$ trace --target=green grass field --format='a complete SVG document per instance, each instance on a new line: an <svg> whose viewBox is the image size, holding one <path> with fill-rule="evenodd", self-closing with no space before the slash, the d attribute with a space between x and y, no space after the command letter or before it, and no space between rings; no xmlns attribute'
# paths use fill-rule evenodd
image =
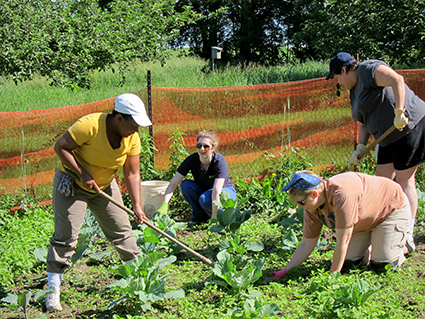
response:
<svg viewBox="0 0 425 319"><path fill-rule="evenodd" d="M306 63L272 67L264 67L253 64L246 66L216 65L214 74L212 73L209 61L194 57L180 57L176 51L171 59L163 66L158 63L131 63L124 86L120 86L119 76L111 71L103 72L93 72L91 76L92 86L90 90L80 90L74 91L57 87L50 86L47 79L37 76L31 81L16 84L6 79L0 79L0 94L4 100L0 108L0 112L12 112L39 109L46 109L86 103L110 98L126 92L131 92L147 87L147 70L151 71L152 87L201 87L234 86L271 83L278 83L324 77L328 69L327 62L318 62L310 61Z"/></svg>

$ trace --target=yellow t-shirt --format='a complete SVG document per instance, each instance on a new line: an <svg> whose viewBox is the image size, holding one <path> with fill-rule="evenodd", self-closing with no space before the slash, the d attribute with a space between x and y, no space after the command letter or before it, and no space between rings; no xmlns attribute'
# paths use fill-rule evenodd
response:
<svg viewBox="0 0 425 319"><path fill-rule="evenodd" d="M112 181L118 169L123 166L128 156L137 155L141 153L140 139L137 132L127 137L122 138L120 147L117 149L113 149L108 140L106 130L106 121L107 113L93 113L81 118L67 130L71 136L79 146L72 151L77 161L93 178L101 190L105 189ZM58 167L63 171L65 171L63 163ZM78 185L82 187L81 181L75 180Z"/></svg>

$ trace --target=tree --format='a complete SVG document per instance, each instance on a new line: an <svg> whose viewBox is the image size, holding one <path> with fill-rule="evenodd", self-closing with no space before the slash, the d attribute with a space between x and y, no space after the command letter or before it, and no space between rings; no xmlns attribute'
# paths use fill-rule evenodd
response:
<svg viewBox="0 0 425 319"><path fill-rule="evenodd" d="M188 5L192 6L197 13L202 14L204 18L191 25L186 25L181 28L179 37L172 43L176 47L183 43L189 45L193 53L209 59L211 55L211 46L220 46L224 48L222 57L228 60L233 59L244 62L255 62L275 64L279 61L280 49L283 42L285 33L283 19L286 11L285 2L278 0L177 0L177 7Z"/></svg>
<svg viewBox="0 0 425 319"><path fill-rule="evenodd" d="M290 4L290 13L285 18L285 23L288 27L288 37L299 58L329 59L339 51L344 51L352 53L359 53L361 60L372 58L383 59L390 63L399 62L411 63L424 59L425 47L424 43L425 37L425 0L384 0L379 2L368 0L351 1L347 0L321 0L317 1L293 0Z"/></svg>
<svg viewBox="0 0 425 319"><path fill-rule="evenodd" d="M189 8L184 6L180 12L174 11L174 0L116 0L108 4L107 10L101 8L96 0L41 0L37 1L19 0L3 0L0 9L2 49L0 53L0 75L12 77L16 82L30 79L36 73L49 77L54 85L89 88L89 72L93 70L106 70L116 63L120 65L118 70L122 75L125 70L127 63L136 59L144 61L159 61L164 62L167 57L168 41L177 35L181 26L200 18Z"/></svg>

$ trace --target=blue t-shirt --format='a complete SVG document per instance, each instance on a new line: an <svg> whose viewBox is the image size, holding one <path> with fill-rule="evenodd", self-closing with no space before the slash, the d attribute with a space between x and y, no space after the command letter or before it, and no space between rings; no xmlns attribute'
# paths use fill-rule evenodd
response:
<svg viewBox="0 0 425 319"><path fill-rule="evenodd" d="M232 187L233 185L229 177L227 163L223 155L219 153L215 152L213 154L212 160L207 168L208 169L201 169L201 164L198 153L194 153L187 157L178 168L177 171L185 177L190 171L194 177L194 181L205 191L213 188L214 182L216 178L225 178L224 187Z"/></svg>
<svg viewBox="0 0 425 319"><path fill-rule="evenodd" d="M391 87L381 87L376 84L375 77L375 71L381 65L386 65L385 62L378 60L367 60L359 64L357 75L357 83L350 91L351 109L353 118L357 121L365 125L368 132L373 135L375 140L388 130L393 124L394 119L395 99L393 91ZM385 147L410 132L425 115L425 103L405 84L405 106L407 116L409 120L408 125L401 131L395 130L379 144Z"/></svg>

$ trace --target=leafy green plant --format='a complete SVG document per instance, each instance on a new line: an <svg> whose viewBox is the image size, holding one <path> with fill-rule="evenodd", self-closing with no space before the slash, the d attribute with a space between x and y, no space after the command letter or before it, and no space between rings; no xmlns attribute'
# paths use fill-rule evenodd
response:
<svg viewBox="0 0 425 319"><path fill-rule="evenodd" d="M53 222L51 206L44 208L36 206L26 207L24 212L12 214L7 210L0 208L0 226L2 233L0 244L1 257L0 260L0 280L3 286L7 287L13 284L16 276L28 275L34 270L38 263L33 254L34 249L47 246L54 227Z"/></svg>
<svg viewBox="0 0 425 319"><path fill-rule="evenodd" d="M177 171L177 169L186 157L190 155L187 151L185 145L184 137L186 134L175 129L166 142L172 142L169 148L172 152L169 158L169 164L168 168L164 174L163 179L170 181Z"/></svg>
<svg viewBox="0 0 425 319"><path fill-rule="evenodd" d="M289 216L278 223L278 224L282 226L286 229L291 228L295 230L299 230L302 229L304 208L297 208L295 213Z"/></svg>
<svg viewBox="0 0 425 319"><path fill-rule="evenodd" d="M262 268L265 262L263 259L257 259L253 261L245 262L241 262L242 259L238 256L234 256L226 252L222 252L217 255L218 261L214 266L213 273L223 280L214 280L211 282L206 282L206 285L215 284L225 287L231 286L231 292L234 293L239 294L246 290L250 285L262 277Z"/></svg>
<svg viewBox="0 0 425 319"><path fill-rule="evenodd" d="M298 242L297 236L296 235L293 229L289 229L282 243L280 248L286 250L295 250L297 246Z"/></svg>
<svg viewBox="0 0 425 319"><path fill-rule="evenodd" d="M278 156L272 154L267 152L260 156L258 160L261 162L262 158L267 157L268 167L264 169L264 172L273 172L265 176L261 181L253 177L249 182L243 179L236 179L235 189L241 198L240 204L242 209L251 209L253 213L267 213L269 216L276 215L275 219L279 219L289 217L288 208L292 205L289 200L287 193L282 191L283 186L290 181L294 171L310 169L313 167L306 155L301 153L298 148L290 148L290 152L287 146Z"/></svg>
<svg viewBox="0 0 425 319"><path fill-rule="evenodd" d="M162 175L158 172L155 169L153 160L154 156L154 151L158 151L154 144L153 138L149 134L145 134L141 136L141 143L140 166L140 175L142 181L157 180L162 180Z"/></svg>
<svg viewBox="0 0 425 319"><path fill-rule="evenodd" d="M251 212L252 211L248 210L241 212L240 208L237 206L237 202L230 198L230 194L225 191L223 191L220 195L221 202L213 201L220 208L217 212L217 220L212 220L211 223L217 222L219 223L210 227L210 232L220 232L226 229L231 232L234 233L239 229L243 222L247 221L251 216Z"/></svg>
<svg viewBox="0 0 425 319"><path fill-rule="evenodd" d="M168 252L174 254L180 251L181 247L173 242L170 241L166 238L151 228L143 224L139 226L140 228L140 232L133 232L136 238L136 240L139 246L148 243L154 243L158 245L158 249L163 249ZM161 230L165 232L171 236L175 238L177 229L182 229L186 228L187 224L186 222L177 222L173 219L167 214L160 216L155 214L154 221L151 223L156 226Z"/></svg>
<svg viewBox="0 0 425 319"><path fill-rule="evenodd" d="M355 279L347 276L342 277L340 273L336 272L331 274L325 272L321 272L317 276L310 279L309 296L312 302L310 312L325 318L331 318L335 317L342 318L361 318L365 316L367 309L363 307L370 296L378 292L381 289L374 287L372 289L366 280L358 278ZM345 285L342 281L346 281Z"/></svg>
<svg viewBox="0 0 425 319"><path fill-rule="evenodd" d="M251 284L258 280L262 274L261 270L265 262L262 258L251 261L249 256L245 253L249 251L258 252L264 250L264 245L258 241L248 242L243 240L237 233L241 225L251 217L251 210L241 212L236 201L232 200L227 192L222 192L220 196L221 203L214 201L220 208L217 212L217 218L218 224L212 225L209 230L212 232L221 232L225 229L230 238L222 241L219 245L220 252L217 255L218 262L214 266L213 273L223 280L215 280L211 282L225 287L230 286L232 292L239 292L243 291Z"/></svg>
<svg viewBox="0 0 425 319"><path fill-rule="evenodd" d="M29 311L30 307L30 302L32 298L36 303L40 299L44 297L48 294L54 292L54 288L49 288L49 289L36 292L33 298L33 293L30 291L23 292L17 295L10 293L5 297L1 299L2 302L7 304L8 307L13 310L23 314L24 318L28 318ZM43 315L36 318L37 319L41 319L48 318Z"/></svg>
<svg viewBox="0 0 425 319"><path fill-rule="evenodd" d="M236 181L235 188L240 196L241 197L240 204L243 209L249 209L256 213L266 213L270 214L284 211L288 204L287 195L280 190L283 186L280 180L274 172L273 174L266 177L261 181L254 178L249 182L242 179L237 179Z"/></svg>
<svg viewBox="0 0 425 319"><path fill-rule="evenodd" d="M245 300L245 301L242 309L234 308L228 311L227 315L231 316L231 319L247 319L264 318L268 318L272 317L277 316L279 312L279 308L276 304L272 303L273 304L268 304L262 305L258 300L249 299Z"/></svg>
<svg viewBox="0 0 425 319"><path fill-rule="evenodd" d="M161 269L167 265L172 263L176 260L176 256L172 256L166 259L166 253L164 252L153 251L148 253L143 253L136 258L131 264L125 264L118 266L112 267L108 270L111 272L119 275L123 277L127 277L132 276L134 277L139 275L146 276L148 272L151 267L156 265Z"/></svg>
<svg viewBox="0 0 425 319"><path fill-rule="evenodd" d="M122 302L127 300L131 301L135 304L136 308L145 311L151 308L151 304L164 299L173 298L184 298L185 294L182 289L171 291L165 291L166 276L160 276L159 274L162 269L176 260L176 256L171 256L167 258L161 258L166 254L154 252L150 254L142 254L131 264L123 265L117 268L109 269L114 273L121 275L123 278L113 283L110 287L120 292L121 296L109 304L108 309L111 309Z"/></svg>
<svg viewBox="0 0 425 319"><path fill-rule="evenodd" d="M258 241L250 241L252 242L244 241L241 238L241 237L235 234L230 240L226 240L222 241L219 245L219 250L222 251L226 251L230 253L241 255L245 254L248 251L258 252L263 250L264 246L262 242Z"/></svg>

